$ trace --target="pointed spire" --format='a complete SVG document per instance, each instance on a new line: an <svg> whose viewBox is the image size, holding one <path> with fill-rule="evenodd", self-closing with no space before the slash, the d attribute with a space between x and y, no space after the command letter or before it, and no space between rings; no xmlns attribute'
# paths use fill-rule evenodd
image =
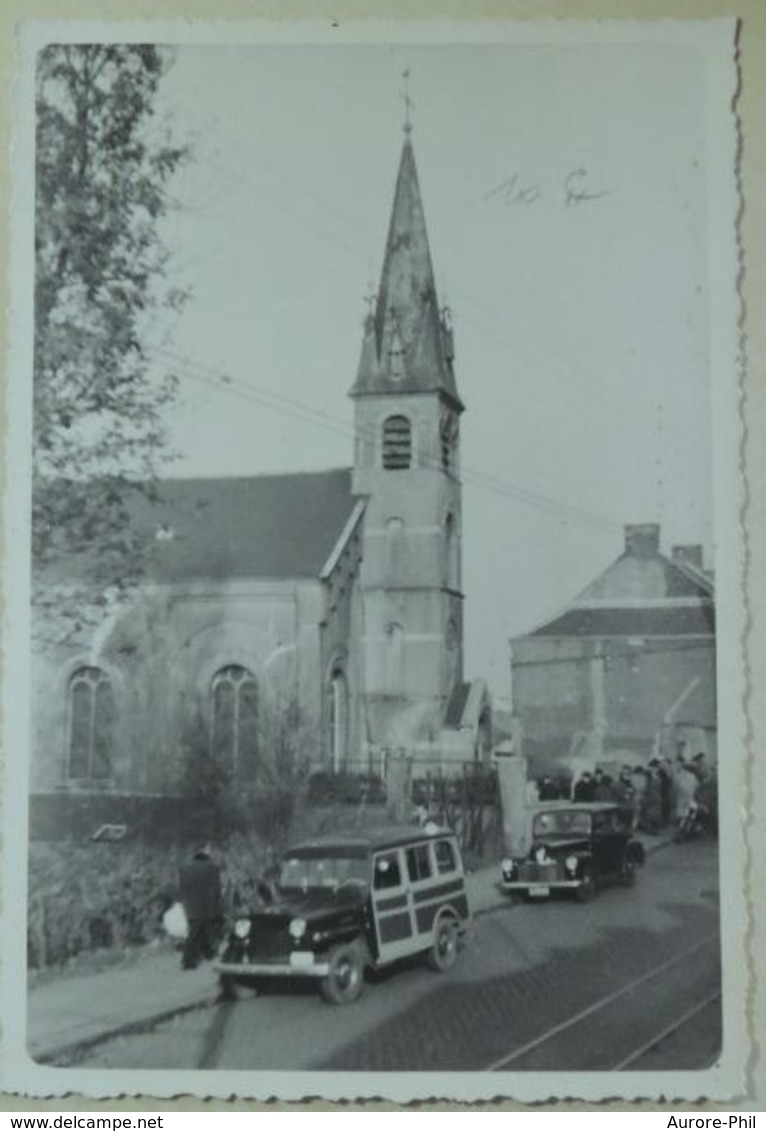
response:
<svg viewBox="0 0 766 1131"><path fill-rule="evenodd" d="M367 320L362 355L352 395L367 393L441 391L450 398L458 409L462 409L452 369L451 337L440 316L426 226L410 132L409 108L405 123L405 134L379 288L373 314Z"/></svg>

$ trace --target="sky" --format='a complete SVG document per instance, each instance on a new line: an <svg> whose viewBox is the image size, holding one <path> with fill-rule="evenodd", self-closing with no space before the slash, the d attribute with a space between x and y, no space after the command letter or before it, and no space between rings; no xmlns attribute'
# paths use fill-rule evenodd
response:
<svg viewBox="0 0 766 1131"><path fill-rule="evenodd" d="M158 118L191 145L192 156L172 186L180 206L164 223L173 283L190 287L191 298L155 356L181 376L180 399L170 418L175 476L247 475L351 465L353 407L347 395L358 367L366 295L377 286L403 136L403 69L409 68L414 146L440 302L451 309L455 333L457 386L467 409L461 423L466 676L486 678L497 696L509 695L509 638L530 630L562 608L622 551L624 523L661 522L663 547L701 542L709 558L712 545L708 196L704 66L694 47L647 36L647 43L346 46L180 46L164 86Z"/></svg>

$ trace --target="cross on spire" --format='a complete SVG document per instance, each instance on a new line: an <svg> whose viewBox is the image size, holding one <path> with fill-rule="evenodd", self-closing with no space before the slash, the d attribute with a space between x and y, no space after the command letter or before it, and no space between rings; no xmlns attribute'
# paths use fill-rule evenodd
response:
<svg viewBox="0 0 766 1131"><path fill-rule="evenodd" d="M404 123L403 128L406 135L410 134L412 130L411 112L415 105L410 97L409 88L410 69L408 65L402 72L403 86L401 97L404 105Z"/></svg>

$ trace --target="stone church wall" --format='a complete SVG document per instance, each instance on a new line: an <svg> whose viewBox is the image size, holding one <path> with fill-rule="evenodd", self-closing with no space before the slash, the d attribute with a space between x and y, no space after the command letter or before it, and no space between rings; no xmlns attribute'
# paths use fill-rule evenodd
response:
<svg viewBox="0 0 766 1131"><path fill-rule="evenodd" d="M256 677L260 707L278 709L289 701L298 703L303 724L309 733L317 729L321 707L316 688L316 672L320 661L319 616L321 608L321 585L317 582L242 581L148 589L131 608L114 616L108 630L93 634L101 639L41 649L34 657L32 722L34 753L31 782L32 791L95 788L151 794L173 792L183 771L183 749L191 734L204 743L210 716L211 682L216 672L232 664L246 668ZM97 667L109 677L115 705L110 754L112 774L108 782L72 782L68 777L69 684L73 674L83 667Z"/></svg>

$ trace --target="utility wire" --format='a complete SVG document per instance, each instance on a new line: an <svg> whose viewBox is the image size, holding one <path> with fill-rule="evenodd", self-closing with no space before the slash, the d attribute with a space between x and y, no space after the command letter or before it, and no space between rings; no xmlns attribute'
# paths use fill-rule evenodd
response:
<svg viewBox="0 0 766 1131"><path fill-rule="evenodd" d="M522 341L521 346L539 366L539 371L568 386L576 385L591 395L595 392L625 424L632 424L636 414L631 410L638 404L635 400L590 374L586 375L576 371L581 368L571 357L565 366L548 355L543 359L537 349ZM287 174L215 123L215 135L217 140L225 142L252 164L264 169L295 192L300 193L342 221L355 237L361 238L361 225L337 207L309 188L298 178ZM228 178L251 189L254 193L333 243L341 249L367 264L376 260L369 248L364 251L294 210L283 200L263 191L247 176L208 159L202 158L198 161ZM480 335L505 347L509 345L515 350L519 348L521 333L513 339L460 310L455 320L471 326ZM452 289L457 294L462 294L477 309L483 310L493 318L493 313L483 302L457 283Z"/></svg>
<svg viewBox="0 0 766 1131"><path fill-rule="evenodd" d="M365 431L358 429L339 418L312 408L304 402L292 399L251 381L240 380L227 372L192 360L167 349L156 348L153 352L166 358L187 377L209 387L221 390L271 410L350 438L360 435L365 438ZM609 532L622 531L622 525L592 512L560 501L476 469L461 467L461 481L482 489L555 515L567 521L573 521ZM425 460L426 465L437 469L442 466L437 459ZM373 438L375 434L370 432L366 438Z"/></svg>

